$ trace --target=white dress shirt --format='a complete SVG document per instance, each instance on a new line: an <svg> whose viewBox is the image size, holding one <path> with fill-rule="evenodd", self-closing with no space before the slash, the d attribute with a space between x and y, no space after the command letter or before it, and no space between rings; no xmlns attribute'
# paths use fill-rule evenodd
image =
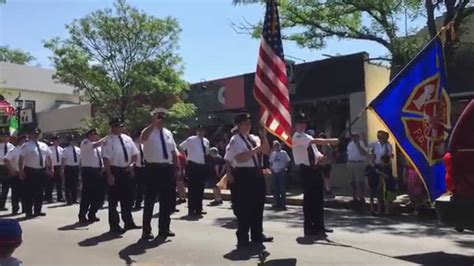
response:
<svg viewBox="0 0 474 266"><path fill-rule="evenodd" d="M226 149L226 153L224 159L230 162L233 167L256 167L259 165L255 165L255 161L258 164L258 156L253 156L253 160L252 158L244 162L239 162L235 160L235 156L241 153L247 152L251 149L247 148L252 146L248 139L244 136L245 140L240 137L242 136L238 134L233 136L232 137ZM247 137L252 139L257 146L261 146L261 141L259 137L251 134Z"/></svg>
<svg viewBox="0 0 474 266"><path fill-rule="evenodd" d="M136 167L140 167L138 168L144 167L143 149L143 144L139 142L136 141L135 144L139 152L137 158Z"/></svg>
<svg viewBox="0 0 474 266"><path fill-rule="evenodd" d="M372 143L371 147L373 150L376 157L375 162L377 164L382 164L382 159L381 161L382 156L387 155L392 156L393 152L393 148L391 144L390 143L382 144L378 141L374 143Z"/></svg>
<svg viewBox="0 0 474 266"><path fill-rule="evenodd" d="M93 147L95 143L86 138L82 141L80 146L81 156L81 166L84 167L99 168L103 167L103 162L101 152L102 154L102 149L100 146L95 148Z"/></svg>
<svg viewBox="0 0 474 266"><path fill-rule="evenodd" d="M308 146L309 148L310 142L314 139L310 135L305 133L295 132L293 136L292 141L293 147L292 147L294 163L297 165L302 165L310 166L308 151ZM311 146L315 156L315 164L319 163L318 162L323 156L319 151L316 144L312 144Z"/></svg>
<svg viewBox="0 0 474 266"><path fill-rule="evenodd" d="M209 154L210 144L209 140L206 138L202 138L202 139L197 136L191 136L180 144L179 146L181 150L183 150L187 151L187 160L199 164L204 164L206 163L205 158L205 156ZM203 147L204 144L204 149Z"/></svg>
<svg viewBox="0 0 474 266"><path fill-rule="evenodd" d="M19 172L19 159L22 148L22 146L18 146L13 149L14 150L9 151L5 157L9 162L14 172Z"/></svg>
<svg viewBox="0 0 474 266"><path fill-rule="evenodd" d="M125 156L123 151L124 149L121 143L119 136L120 135L110 134L104 143L102 150L102 154L103 158L111 160L110 161L111 166L120 167L129 167L132 161L132 157L138 155L138 151L133 140L129 136L125 134L121 134L120 136L123 140L124 146L128 156L128 161L125 160Z"/></svg>
<svg viewBox="0 0 474 266"><path fill-rule="evenodd" d="M14 149L15 147L14 145L9 142L0 142L0 165L4 165L4 159L8 152Z"/></svg>
<svg viewBox="0 0 474 266"><path fill-rule="evenodd" d="M30 141L23 145L21 151L20 156L23 157L24 165L26 167L37 169L41 169L46 167L46 157L52 157L48 146L46 143L38 141L37 143L33 141ZM41 151L41 156L39 155ZM39 151L38 149L39 146Z"/></svg>
<svg viewBox="0 0 474 266"><path fill-rule="evenodd" d="M169 157L165 158L163 148L160 130L155 128L154 128L148 139L144 141L143 146L144 156L145 162L152 163L158 163L171 164L173 163L172 159L172 155L177 149L175 141L172 132L165 128L162 129L163 136L163 140L165 144L166 150L168 156Z"/></svg>
<svg viewBox="0 0 474 266"><path fill-rule="evenodd" d="M355 142L353 140L348 144L347 149L347 158L349 162L365 162L367 158L366 154L362 154L359 150ZM365 145L363 141L359 140L360 145L362 149L363 150L367 151L367 147Z"/></svg>
<svg viewBox="0 0 474 266"><path fill-rule="evenodd" d="M61 160L64 149L62 147L58 146L55 146L53 145L49 147L50 152L53 165L54 166L61 166Z"/></svg>
<svg viewBox="0 0 474 266"><path fill-rule="evenodd" d="M65 161L66 166L79 166L81 161L81 151L78 147L70 145L63 149L62 157ZM76 158L74 158L74 151L76 154Z"/></svg>

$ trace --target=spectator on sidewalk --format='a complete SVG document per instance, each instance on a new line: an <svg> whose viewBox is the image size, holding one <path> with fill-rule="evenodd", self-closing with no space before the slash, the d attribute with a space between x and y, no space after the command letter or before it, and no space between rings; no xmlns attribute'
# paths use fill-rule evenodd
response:
<svg viewBox="0 0 474 266"><path fill-rule="evenodd" d="M349 174L351 178L351 182L353 193L353 199L354 203L364 203L365 189L366 185L365 180L365 175L364 173L366 164L367 156L367 148L364 142L361 138L359 133L353 132L351 137L351 141L347 147L347 167Z"/></svg>
<svg viewBox="0 0 474 266"><path fill-rule="evenodd" d="M207 183L207 187L213 189L214 200L207 205L210 206L217 206L223 204L222 198L221 191L217 184L224 175L225 173L225 160L220 156L219 151L217 147L212 147L210 150L210 168L211 173Z"/></svg>
<svg viewBox="0 0 474 266"><path fill-rule="evenodd" d="M287 168L291 160L287 152L283 150L280 142L276 140L273 143L273 150L270 156L269 160L272 177L272 186L274 202L272 208L279 210L286 210L286 188Z"/></svg>
<svg viewBox="0 0 474 266"><path fill-rule="evenodd" d="M179 166L176 183L177 191L177 195L178 199L177 200L177 204L187 203L186 202L186 190L185 186L186 172L186 156L185 152L181 152L177 151L178 159L178 166Z"/></svg>
<svg viewBox="0 0 474 266"><path fill-rule="evenodd" d="M391 163L391 159L389 155L384 155L381 159L383 164L378 166L378 172L382 177L381 179L382 183L383 199L385 210L385 215L389 215L393 213L393 202L396 198L396 181L393 175Z"/></svg>
<svg viewBox="0 0 474 266"><path fill-rule="evenodd" d="M377 167L375 163L375 156L373 153L369 153L368 157L369 159L369 164L365 168L365 175L367 178L369 186L370 198L370 210L371 214L376 215L375 208L375 198L377 201L377 206L378 214L382 214L383 208L382 203L383 205L383 198L382 183L380 179L381 175L377 171Z"/></svg>

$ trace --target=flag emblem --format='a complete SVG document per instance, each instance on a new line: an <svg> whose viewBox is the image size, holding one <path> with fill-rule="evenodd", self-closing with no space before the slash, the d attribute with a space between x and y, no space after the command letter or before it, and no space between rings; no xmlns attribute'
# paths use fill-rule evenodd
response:
<svg viewBox="0 0 474 266"><path fill-rule="evenodd" d="M430 166L442 161L445 151L445 142L448 136L446 130L450 124L450 118L448 114L449 102L449 98L445 90L441 86L440 76L437 74L432 77L427 79L419 84L413 91L403 109L404 116L402 116L402 119L408 139L412 144L426 159Z"/></svg>

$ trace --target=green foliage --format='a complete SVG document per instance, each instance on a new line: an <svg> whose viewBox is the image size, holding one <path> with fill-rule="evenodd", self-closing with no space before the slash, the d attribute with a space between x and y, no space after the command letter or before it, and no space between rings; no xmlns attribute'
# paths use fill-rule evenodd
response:
<svg viewBox="0 0 474 266"><path fill-rule="evenodd" d="M19 64L26 64L30 63L36 59L36 58L27 52L23 51L20 49L12 49L7 46L0 46L0 61Z"/></svg>
<svg viewBox="0 0 474 266"><path fill-rule="evenodd" d="M46 42L44 46L48 48L54 53L52 59L57 70L56 78L60 81L76 87L84 93L85 98L97 107L99 115L96 120L107 120L112 117L120 117L126 120L130 130L139 130L149 122L149 112L157 106L168 108L181 101L181 96L189 88L182 78L182 72L181 59L176 52L180 30L177 20L171 17L159 18L149 15L129 5L123 0L117 0L113 9L96 10L83 18L75 20L66 27L70 36L66 39L55 38Z"/></svg>

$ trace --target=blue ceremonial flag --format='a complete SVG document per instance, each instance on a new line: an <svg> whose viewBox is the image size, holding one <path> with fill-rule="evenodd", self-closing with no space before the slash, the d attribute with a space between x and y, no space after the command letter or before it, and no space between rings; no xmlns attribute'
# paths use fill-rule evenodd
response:
<svg viewBox="0 0 474 266"><path fill-rule="evenodd" d="M434 200L446 191L445 172L445 165L443 159L445 152L445 144L450 126L450 103L447 91L447 80L442 41L438 38L434 38L392 81L387 87L369 106L395 138L397 145L420 176L429 194L431 200Z"/></svg>

